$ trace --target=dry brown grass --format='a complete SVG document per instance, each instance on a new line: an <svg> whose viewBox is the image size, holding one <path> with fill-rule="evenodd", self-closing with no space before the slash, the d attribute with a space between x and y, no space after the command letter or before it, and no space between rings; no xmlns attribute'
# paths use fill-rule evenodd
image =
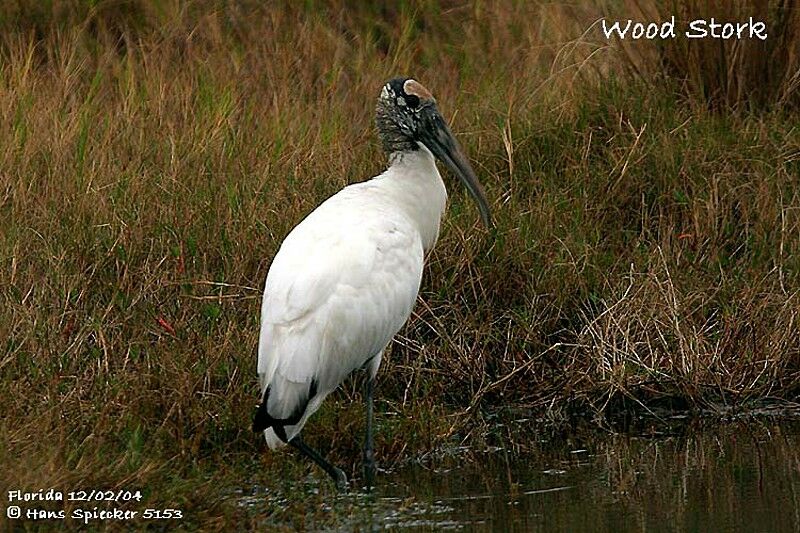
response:
<svg viewBox="0 0 800 533"><path fill-rule="evenodd" d="M641 21L666 21L672 16L676 17L677 39L656 40L651 43L618 41L616 45L624 54L626 69L651 83L661 83L664 78L676 80L693 102L706 104L713 109L783 107L800 105L800 7L793 2L782 0L736 0L732 1L682 0L625 0L625 15ZM731 22L764 21L768 39L687 39L682 35L691 21L698 19L710 21L712 17L720 24Z"/></svg>
<svg viewBox="0 0 800 533"><path fill-rule="evenodd" d="M280 240L307 212L343 185L379 173L384 164L371 130L374 97L386 77L410 72L432 89L474 162L496 211L499 233L493 243L478 229L477 214L456 187L440 244L431 257L419 305L386 361L379 388L380 410L399 413L381 418L378 447L387 463L439 444L484 408L510 404L535 406L557 418L567 412L609 413L625 398L633 403L668 397L687 405L735 404L766 396L790 398L798 393L798 278L800 255L800 140L795 120L783 112L715 116L680 104L670 84L656 90L606 75L617 70L613 54L584 35L593 19L558 6L508 2L472 4L423 2L353 10L344 5L177 2L23 3L0 18L0 263L2 273L0 393L5 400L0 427L0 476L5 487L99 486L148 488L148 503L191 508L192 523L218 527L244 512L219 502L245 478L270 485L276 477L293 477L283 456L266 454L247 428L257 397L254 356L261 284ZM317 416L308 431L355 471L362 413L349 386Z"/></svg>

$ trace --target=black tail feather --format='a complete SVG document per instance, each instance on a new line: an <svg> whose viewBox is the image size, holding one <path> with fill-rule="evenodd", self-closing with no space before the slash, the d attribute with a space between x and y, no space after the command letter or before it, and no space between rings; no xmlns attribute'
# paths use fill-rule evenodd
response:
<svg viewBox="0 0 800 533"><path fill-rule="evenodd" d="M285 427L297 424L302 418L309 403L317 393L317 384L316 380L312 380L310 384L308 394L306 400L298 405L289 417L283 418L274 418L268 413L267 408L270 390L269 385L265 390L262 401L257 410L254 416L252 426L253 432L258 433L272 427L279 438L284 442L288 442Z"/></svg>

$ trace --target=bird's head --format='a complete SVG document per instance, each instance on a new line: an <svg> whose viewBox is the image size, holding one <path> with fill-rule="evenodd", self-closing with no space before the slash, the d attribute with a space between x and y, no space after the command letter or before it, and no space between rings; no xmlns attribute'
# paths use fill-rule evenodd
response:
<svg viewBox="0 0 800 533"><path fill-rule="evenodd" d="M477 203L484 223L488 227L493 227L490 210L483 189L470 164L438 110L435 98L422 84L412 78L394 78L385 84L379 97L376 109L376 125L385 151L390 154L398 152L414 151L420 149L421 145L428 149L436 158L447 166L462 182Z"/></svg>

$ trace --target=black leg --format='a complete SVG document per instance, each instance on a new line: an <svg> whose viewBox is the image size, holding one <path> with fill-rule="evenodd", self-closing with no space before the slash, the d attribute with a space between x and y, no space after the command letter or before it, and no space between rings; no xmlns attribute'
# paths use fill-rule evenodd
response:
<svg viewBox="0 0 800 533"><path fill-rule="evenodd" d="M347 487L347 478L343 471L330 463L325 459L316 451L305 443L298 434L288 443L319 465L322 469L326 471L333 480L340 491L344 491Z"/></svg>
<svg viewBox="0 0 800 533"><path fill-rule="evenodd" d="M366 418L366 433L364 447L364 473L368 492L373 487L376 471L376 466L374 453L373 430L373 404L374 378L368 375L365 384Z"/></svg>

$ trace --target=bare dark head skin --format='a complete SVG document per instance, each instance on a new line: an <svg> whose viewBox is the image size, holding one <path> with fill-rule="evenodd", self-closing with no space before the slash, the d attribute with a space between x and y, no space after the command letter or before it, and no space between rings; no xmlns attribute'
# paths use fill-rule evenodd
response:
<svg viewBox="0 0 800 533"><path fill-rule="evenodd" d="M440 161L448 167L461 181L475 200L479 208L483 222L489 228L493 227L490 210L483 189L470 164L438 110L435 99L427 89L413 78L395 78L386 83L378 100L376 111L376 125L384 149L388 154L418 150L422 144Z"/></svg>

